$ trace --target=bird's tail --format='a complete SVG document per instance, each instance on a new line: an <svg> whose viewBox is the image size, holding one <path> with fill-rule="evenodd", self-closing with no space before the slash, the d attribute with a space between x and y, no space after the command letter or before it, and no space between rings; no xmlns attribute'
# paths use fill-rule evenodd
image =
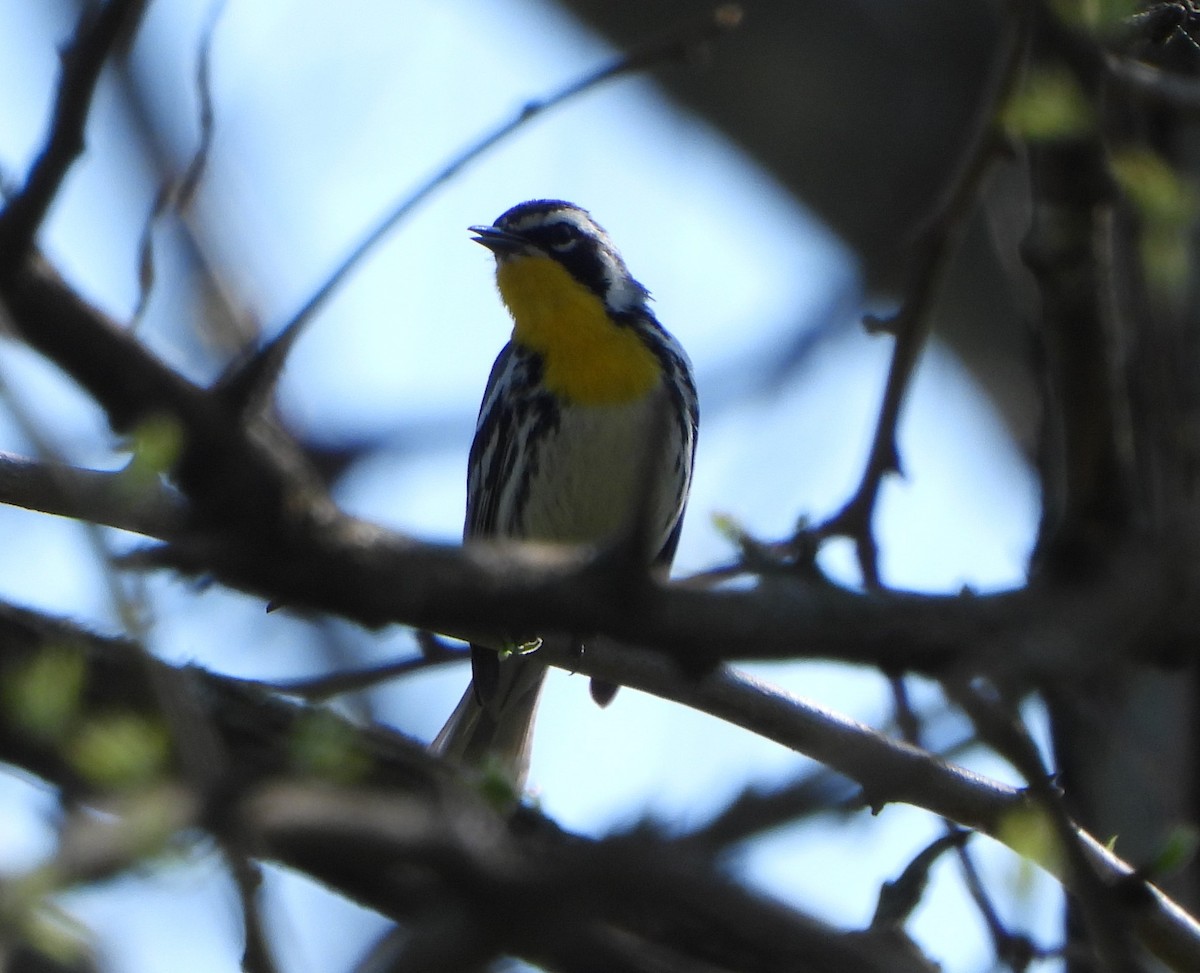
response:
<svg viewBox="0 0 1200 973"><path fill-rule="evenodd" d="M464 765L499 772L509 779L517 791L523 789L529 766L533 722L546 672L545 666L530 659L511 658L502 662L500 684L490 700L481 703L473 683L469 684L463 697L431 745L433 752L457 761Z"/></svg>

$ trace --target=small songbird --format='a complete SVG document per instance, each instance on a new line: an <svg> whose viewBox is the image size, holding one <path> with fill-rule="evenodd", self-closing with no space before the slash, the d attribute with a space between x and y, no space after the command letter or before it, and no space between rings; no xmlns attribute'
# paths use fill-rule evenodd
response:
<svg viewBox="0 0 1200 973"><path fill-rule="evenodd" d="M649 293L630 273L606 232L581 207L558 200L534 200L514 206L489 226L472 226L473 239L494 253L498 290L514 321L511 339L496 358L484 395L470 452L464 539L519 539L599 545L623 538L636 523L646 541L645 563L668 569L677 545L691 480L698 423L697 395L688 357L647 306ZM505 772L519 789L528 769L533 720L546 669L535 653L499 655L494 649L472 646L472 683L433 745L435 750L471 766L489 765ZM616 687L593 681L593 696L604 705Z"/></svg>

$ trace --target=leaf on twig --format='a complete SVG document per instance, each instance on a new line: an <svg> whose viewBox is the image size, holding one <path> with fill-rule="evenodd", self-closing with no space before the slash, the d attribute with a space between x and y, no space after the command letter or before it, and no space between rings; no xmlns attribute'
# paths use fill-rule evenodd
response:
<svg viewBox="0 0 1200 973"><path fill-rule="evenodd" d="M1031 72L1025 81L1001 111L1001 121L1005 129L1015 138L1036 142L1079 137L1093 131L1095 124L1093 109L1074 77L1064 70L1039 69Z"/></svg>

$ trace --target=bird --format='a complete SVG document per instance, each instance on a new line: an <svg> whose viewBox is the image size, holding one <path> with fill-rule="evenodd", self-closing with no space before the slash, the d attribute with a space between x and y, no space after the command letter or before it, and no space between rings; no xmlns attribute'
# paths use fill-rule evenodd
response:
<svg viewBox="0 0 1200 973"><path fill-rule="evenodd" d="M510 208L490 225L469 226L475 240L494 254L496 288L513 321L512 335L495 360L484 392L468 461L464 541L508 539L595 545L615 544L635 531L647 569L669 570L679 539L693 473L699 414L692 366L680 343L661 325L648 305L649 291L632 276L607 232L582 207L560 200L538 198ZM433 746L434 751L468 766L500 771L520 792L528 771L533 721L547 668L535 652L498 654L494 648L471 645L472 681ZM593 680L592 695L601 706L610 701L617 687Z"/></svg>

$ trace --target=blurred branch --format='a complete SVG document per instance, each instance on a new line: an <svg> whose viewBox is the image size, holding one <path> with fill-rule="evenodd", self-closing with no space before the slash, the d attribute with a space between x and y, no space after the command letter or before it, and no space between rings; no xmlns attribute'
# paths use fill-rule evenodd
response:
<svg viewBox="0 0 1200 973"><path fill-rule="evenodd" d="M90 807L72 809L59 824L54 856L20 880L29 890L50 888L69 889L112 879L145 861L146 856L165 852L175 834L198 825L201 809L195 795L185 787L164 783L126 794L97 796Z"/></svg>
<svg viewBox="0 0 1200 973"><path fill-rule="evenodd" d="M1194 78L1185 77L1142 62L1114 55L1108 55L1105 59L1105 65L1113 80L1126 89L1127 93L1138 96L1148 101L1164 103L1194 118L1200 115L1200 83Z"/></svg>
<svg viewBox="0 0 1200 973"><path fill-rule="evenodd" d="M527 816L511 831L465 806L434 808L384 795L282 785L263 790L244 804L243 828L258 837L267 853L319 874L340 876L334 886L391 915L417 910L418 918L436 921L466 913L458 934L494 953L512 953L556 970L675 971L795 970L928 971L934 969L901 934L846 933L741 889L706 863L646 829L593 841L566 835ZM440 955L465 946L441 943ZM435 961L434 969L459 968Z"/></svg>
<svg viewBox="0 0 1200 973"><path fill-rule="evenodd" d="M628 936L646 942L650 953L707 959L760 954L763 969L806 969L815 955L828 958L814 969L929 970L903 938L847 934L741 890L701 856L679 854L674 844L645 830L596 842L563 833L533 810L522 810L511 823L456 773L414 743L374 728L354 727L333 715L288 705L235 680L155 663L187 684L191 704L202 708L231 755L224 779L203 790L167 791L169 815L155 817L157 841L150 843L135 807L129 819L98 819L85 847L90 849L71 874L105 874L129 860L121 849L155 850L173 833L198 823L219 837L232 835L247 851L301 871L400 922L446 913L442 905L464 906L493 952L567 957L597 937L627 958L615 969L649 970L640 948L629 952ZM68 715L68 724L84 725L96 714L117 709L155 719L158 705L139 647L126 641L98 638L67 624L13 609L0 609L0 671L5 685L13 685L44 652L76 651L86 668L77 709ZM0 710L0 758L86 799L93 792L60 739L35 732L11 709ZM337 727L341 754L323 768L305 765L296 743L306 719ZM581 969L577 957L556 968Z"/></svg>
<svg viewBox="0 0 1200 973"><path fill-rule="evenodd" d="M139 244L139 297L132 315L132 322L135 327L148 307L156 276L154 248L154 231L163 214L171 210L181 210L190 204L206 169L213 139L215 122L211 85L211 56L216 29L225 8L225 0L216 0L211 8L199 42L195 83L196 94L199 105L199 141L182 175L165 177L156 196L152 209L145 222Z"/></svg>
<svg viewBox="0 0 1200 973"><path fill-rule="evenodd" d="M188 507L183 498L152 474L140 476L134 471L109 472L84 469L54 462L30 460L0 451L0 502L164 539L182 537L188 521Z"/></svg>
<svg viewBox="0 0 1200 973"><path fill-rule="evenodd" d="M263 683L264 688L286 695L301 698L309 702L318 702L371 687L416 672L454 662L469 661L469 650L453 646L435 639L426 639L427 648L420 655L351 671L335 672L313 678Z"/></svg>
<svg viewBox="0 0 1200 973"><path fill-rule="evenodd" d="M264 422L251 423L224 407L217 397L181 376L141 344L134 335L79 296L37 255L16 268L0 266L0 296L15 330L27 343L68 373L106 412L114 430L128 432L149 419L168 423L179 435L179 455L171 473L193 504L197 518L208 523L238 524L252 532L279 530L289 518L316 517L327 500L311 472L301 463L294 446Z"/></svg>
<svg viewBox="0 0 1200 973"><path fill-rule="evenodd" d="M516 116L470 146L399 203L357 244L286 325L267 344L242 361L235 363L223 378L220 387L229 402L239 407L261 399L273 386L291 349L307 324L371 250L421 203L474 161L539 116L614 79L672 61L693 56L717 38L740 25L742 9L731 2L630 49L605 66L574 81L549 96L527 103Z"/></svg>
<svg viewBox="0 0 1200 973"><path fill-rule="evenodd" d="M84 131L93 96L103 67L119 40L134 31L148 0L110 0L99 10L90 8L82 15L73 37L62 52L60 77L50 129L44 145L27 177L24 187L10 198L0 214L0 274L10 273L24 260L68 170L85 149Z"/></svg>
<svg viewBox="0 0 1200 973"><path fill-rule="evenodd" d="M86 668L77 710L68 715L75 725L114 708L156 719L158 700L145 664L169 669L213 728L229 755L222 779L195 793L206 825L220 835L230 826L248 851L300 870L399 920L447 895L473 909L512 902L511 930L492 930L532 952L529 923L544 914L526 903L561 901L575 922L617 906L609 922L631 924L632 935L658 937L640 923L665 915L673 921L701 921L714 950L745 929L765 930L752 938L760 949L848 949L842 938L731 886L700 864L695 844L648 841L644 831L598 843L560 834L550 822L525 809L509 827L452 768L429 755L422 746L378 728L347 725L332 714L283 703L254 686L192 668L176 669L146 658L140 647L123 640L99 638L74 626L25 611L0 606L0 685L20 685L24 673L46 650L76 652ZM1002 822L1027 799L1018 792L951 767L914 748L888 741L862 726L806 707L741 677L727 675L691 692L708 697L719 716L741 705L753 706L752 722L783 739L803 721L824 721L841 755L875 802L907 796L938 813L946 813L944 794L959 793L965 825L984 824L1004 841ZM1137 887L1126 913L1145 942L1183 970L1200 968L1200 927L1088 835L1073 831L1078 847L1105 881ZM95 792L56 737L33 731L12 707L0 710L0 758L81 797ZM343 775L335 781L258 791L269 779L288 779L306 769L295 742L306 719L339 725L340 755L325 770ZM620 894L581 901L588 888ZM765 968L794 970L796 952L792 960ZM1069 871L1062 880L1073 891L1078 877ZM640 656L631 652L624 665L632 672ZM642 908L640 895L658 906ZM485 925L502 917L482 915ZM829 966L830 970L873 966Z"/></svg>

